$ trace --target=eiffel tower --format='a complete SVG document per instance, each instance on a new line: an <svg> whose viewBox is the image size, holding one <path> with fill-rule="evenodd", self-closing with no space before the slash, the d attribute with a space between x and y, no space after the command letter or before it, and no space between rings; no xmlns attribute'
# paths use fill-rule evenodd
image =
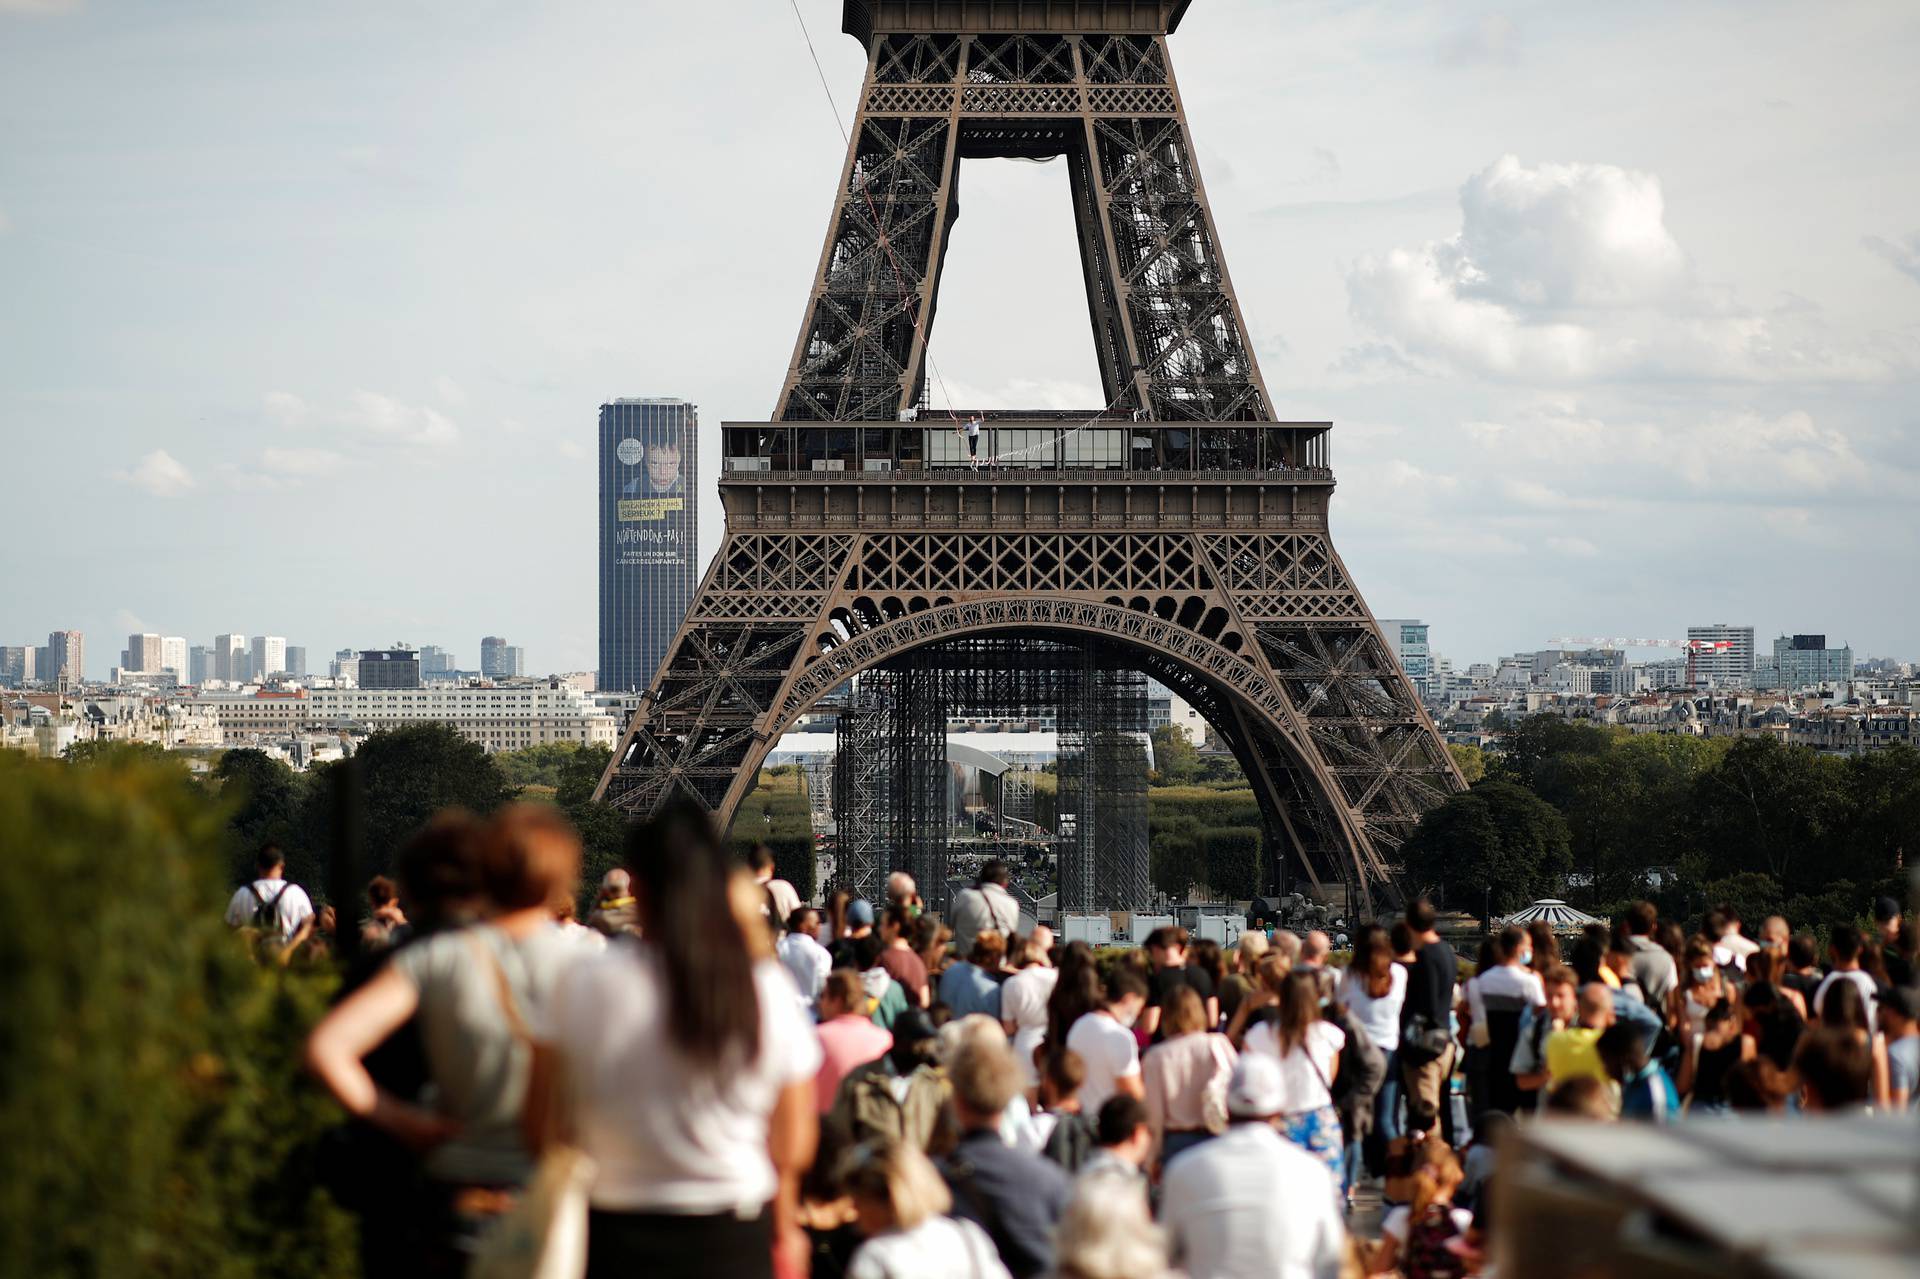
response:
<svg viewBox="0 0 1920 1279"><path fill-rule="evenodd" d="M772 421L723 424L725 540L599 788L613 806L643 816L683 792L728 824L778 737L835 688L919 649L1000 635L1102 644L1194 704L1231 748L1257 792L1273 855L1262 884L1345 882L1357 905L1391 883L1392 856L1425 811L1464 783L1328 536L1330 423L1276 421L1224 260L1167 48L1189 0L846 0L843 26L869 53L865 79L819 267ZM1090 316L1107 407L1084 413L973 413L923 409L927 347L964 159L1064 157L1068 165ZM982 418L971 443L959 423Z"/></svg>

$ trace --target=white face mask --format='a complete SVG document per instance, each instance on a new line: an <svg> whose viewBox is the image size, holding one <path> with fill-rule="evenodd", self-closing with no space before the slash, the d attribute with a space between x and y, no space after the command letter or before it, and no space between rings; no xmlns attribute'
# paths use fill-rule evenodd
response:
<svg viewBox="0 0 1920 1279"><path fill-rule="evenodd" d="M1523 967L1530 966L1533 958L1533 952L1530 950L1519 952L1516 956L1516 960L1519 965Z"/></svg>
<svg viewBox="0 0 1920 1279"><path fill-rule="evenodd" d="M1123 1028L1132 1029L1138 1019L1139 1011L1136 1007L1133 1011L1124 1012L1117 1010L1111 1010L1114 1018Z"/></svg>

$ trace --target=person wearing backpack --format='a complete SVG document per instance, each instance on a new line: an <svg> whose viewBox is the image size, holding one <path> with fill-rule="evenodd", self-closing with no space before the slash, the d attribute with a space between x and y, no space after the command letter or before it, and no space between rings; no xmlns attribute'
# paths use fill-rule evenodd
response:
<svg viewBox="0 0 1920 1279"><path fill-rule="evenodd" d="M235 929L250 928L279 945L285 945L315 913L310 898L300 886L285 880L285 858L278 846L270 843L261 848L256 857L256 879L236 890L225 913L225 924Z"/></svg>

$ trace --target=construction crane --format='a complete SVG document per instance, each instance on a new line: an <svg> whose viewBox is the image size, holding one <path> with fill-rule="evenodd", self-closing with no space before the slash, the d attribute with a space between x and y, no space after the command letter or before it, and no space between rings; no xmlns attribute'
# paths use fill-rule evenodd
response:
<svg viewBox="0 0 1920 1279"><path fill-rule="evenodd" d="M1576 645L1614 649L1633 648L1679 648L1687 651L1686 682L1689 689L1696 687L1696 667L1699 654L1724 652L1733 648L1733 642L1725 640L1683 640L1652 638L1599 637L1560 637L1548 641L1555 646Z"/></svg>

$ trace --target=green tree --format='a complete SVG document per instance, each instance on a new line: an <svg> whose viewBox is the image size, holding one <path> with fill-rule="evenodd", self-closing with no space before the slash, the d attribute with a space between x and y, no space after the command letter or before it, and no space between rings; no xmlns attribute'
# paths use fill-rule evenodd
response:
<svg viewBox="0 0 1920 1279"><path fill-rule="evenodd" d="M755 843L765 842L774 854L776 875L791 882L804 901L811 898L815 889L816 846L804 773L798 766L785 766L760 773L755 787L736 810L730 837L737 852L743 856Z"/></svg>
<svg viewBox="0 0 1920 1279"><path fill-rule="evenodd" d="M1153 780L1160 784L1172 784L1197 780L1201 772L1199 753L1190 741L1184 731L1169 723L1153 730L1151 737L1155 767Z"/></svg>
<svg viewBox="0 0 1920 1279"><path fill-rule="evenodd" d="M507 784L519 791L532 786L557 790L563 777L583 754L596 752L603 758L611 754L606 747L579 743L556 743L539 744L517 750L497 752L493 758Z"/></svg>
<svg viewBox="0 0 1920 1279"><path fill-rule="evenodd" d="M1236 789L1247 788L1249 784L1245 774L1237 761L1231 754L1222 752L1203 752L1198 755L1199 769L1197 780L1204 784L1219 786L1226 789Z"/></svg>
<svg viewBox="0 0 1920 1279"><path fill-rule="evenodd" d="M1201 838L1207 885L1217 895L1230 900L1251 898L1259 888L1262 839L1260 829L1252 826L1235 826L1208 830Z"/></svg>
<svg viewBox="0 0 1920 1279"><path fill-rule="evenodd" d="M1466 782L1470 785L1481 780L1486 776L1487 768L1486 755L1480 746L1469 743L1447 743L1447 749Z"/></svg>
<svg viewBox="0 0 1920 1279"><path fill-rule="evenodd" d="M1190 815L1153 816L1149 815L1149 878L1154 888L1176 899L1184 899L1191 887L1206 882L1207 871L1201 848L1201 825Z"/></svg>
<svg viewBox="0 0 1920 1279"><path fill-rule="evenodd" d="M236 883L252 880L254 855L266 843L276 843L289 855L289 877L307 887L321 882L313 877L302 823L303 781L286 763L256 748L237 748L224 751L211 772L229 809L228 830L232 841L229 876Z"/></svg>
<svg viewBox="0 0 1920 1279"><path fill-rule="evenodd" d="M488 753L447 724L431 721L374 733L360 748L355 757L363 779L368 873L390 873L394 851L441 808L458 807L485 816L513 797L513 791ZM323 818L313 824L323 830L326 824Z"/></svg>
<svg viewBox="0 0 1920 1279"><path fill-rule="evenodd" d="M1903 898L1908 890L1898 883L1900 870L1913 864L1913 855L1920 855L1920 752L1901 744L1848 758L1843 768L1847 797L1844 810L1838 819L1843 827L1840 843L1847 864L1841 872L1873 886L1875 893Z"/></svg>
<svg viewBox="0 0 1920 1279"><path fill-rule="evenodd" d="M1771 875L1788 894L1818 891L1845 871L1852 860L1837 836L1858 817L1849 810L1845 761L1766 738L1748 738L1735 741L1718 762L1695 779L1691 795L1692 836L1696 852L1685 869L1694 883L1751 869Z"/></svg>
<svg viewBox="0 0 1920 1279"><path fill-rule="evenodd" d="M1415 886L1430 893L1451 908L1482 913L1508 913L1541 896L1559 894L1571 865L1567 824L1558 811L1518 784L1490 779L1430 810L1401 851L1404 870Z"/></svg>
<svg viewBox="0 0 1920 1279"><path fill-rule="evenodd" d="M223 925L227 807L210 803L177 765L110 751L72 768L0 751L0 972L0 1027L0 1125L8 1150L0 1165L0 1274L234 1279L266 1273L297 1279L355 1273L352 1223L317 1186L314 1151L339 1111L319 1095L298 1061L303 1034L323 1007L330 980L301 972L257 967Z"/></svg>
<svg viewBox="0 0 1920 1279"><path fill-rule="evenodd" d="M137 762L159 762L168 760L168 754L160 746L139 742L104 740L87 740L73 743L62 757L71 765L80 766Z"/></svg>
<svg viewBox="0 0 1920 1279"><path fill-rule="evenodd" d="M1704 883L1700 891L1702 910L1723 903L1734 906L1749 932L1756 931L1759 925L1767 916L1782 913L1785 903L1779 883L1770 875L1756 871L1744 871L1725 878Z"/></svg>

